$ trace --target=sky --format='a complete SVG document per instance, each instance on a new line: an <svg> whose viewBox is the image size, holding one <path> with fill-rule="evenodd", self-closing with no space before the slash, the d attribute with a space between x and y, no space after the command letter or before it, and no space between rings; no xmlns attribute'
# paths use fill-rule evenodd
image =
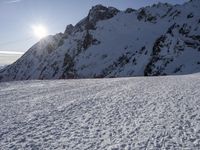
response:
<svg viewBox="0 0 200 150"><path fill-rule="evenodd" d="M5 53L0 53L0 68L1 70L2 66L10 64L14 62L19 58L21 57L21 54L14 54L16 53L12 54L8 53L7 55L7 53L3 54Z"/></svg>
<svg viewBox="0 0 200 150"><path fill-rule="evenodd" d="M9 51L18 52L24 52L28 50L32 45L36 43L39 39L34 33L32 26L41 25L47 29L47 33L51 35L61 32L64 32L66 25L71 24L75 25L79 21L87 15L91 7L97 4L102 4L106 6L112 6L117 8L121 10L125 10L127 8L132 8L136 9L156 3L161 2L167 2L173 4L180 4L185 2L189 0L0 0L0 51L9 52Z"/></svg>

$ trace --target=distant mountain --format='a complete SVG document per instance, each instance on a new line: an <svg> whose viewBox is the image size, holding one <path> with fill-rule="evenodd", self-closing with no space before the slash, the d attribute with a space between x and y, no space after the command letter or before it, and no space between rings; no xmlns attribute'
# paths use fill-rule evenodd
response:
<svg viewBox="0 0 200 150"><path fill-rule="evenodd" d="M160 3L137 10L129 8L124 12L112 7L107 7L100 5L94 6L89 12L88 16L75 25L68 25L64 33L60 33L43 39L32 47L16 62L0 71L0 81L36 79L59 79L82 78L96 78L130 76L150 76L159 75L188 74L200 71L200 0L192 0L182 5L174 5Z"/></svg>

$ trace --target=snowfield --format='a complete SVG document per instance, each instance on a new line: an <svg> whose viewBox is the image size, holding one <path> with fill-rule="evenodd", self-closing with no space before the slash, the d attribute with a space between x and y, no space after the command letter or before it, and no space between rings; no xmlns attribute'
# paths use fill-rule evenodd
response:
<svg viewBox="0 0 200 150"><path fill-rule="evenodd" d="M196 150L200 148L200 74L193 75L160 77L140 77L130 78L70 80L34 81L6 82L0 83L0 149L4 150L11 149L30 149L34 150L41 149L49 149L88 150L102 149L115 150L122 149L126 150L131 149L179 149Z"/></svg>

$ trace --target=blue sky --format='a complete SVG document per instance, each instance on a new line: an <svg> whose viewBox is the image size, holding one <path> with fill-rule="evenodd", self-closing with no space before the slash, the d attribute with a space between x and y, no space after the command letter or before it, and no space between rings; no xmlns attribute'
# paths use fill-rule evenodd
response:
<svg viewBox="0 0 200 150"><path fill-rule="evenodd" d="M32 31L31 26L35 24L42 24L48 28L48 33L53 34L64 31L67 24L75 24L84 17L88 14L89 9L93 6L97 4L102 4L108 6L112 6L122 10L124 10L129 7L137 9L138 8L160 2L166 2L174 4L180 4L185 2L188 0L0 0L0 51L25 51L39 40L34 36Z"/></svg>

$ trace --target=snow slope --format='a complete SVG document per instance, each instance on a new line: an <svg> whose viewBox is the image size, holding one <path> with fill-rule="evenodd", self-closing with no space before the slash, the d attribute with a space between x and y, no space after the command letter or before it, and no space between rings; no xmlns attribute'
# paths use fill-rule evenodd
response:
<svg viewBox="0 0 200 150"><path fill-rule="evenodd" d="M4 68L5 66L4 65L0 65L0 70Z"/></svg>
<svg viewBox="0 0 200 150"><path fill-rule="evenodd" d="M6 82L0 83L0 149L4 150L25 149L55 149L84 150L105 149L111 150L125 149L123 150L133 149L137 150L142 149L180 149L195 150L200 149L200 103L199 99L200 95L200 74L195 75L156 77L118 78L114 79L68 80L34 81Z"/></svg>
<svg viewBox="0 0 200 150"><path fill-rule="evenodd" d="M99 5L95 6L89 11L88 16L75 25L68 25L64 33L60 33L43 39L32 47L16 62L0 72L0 81L36 79L54 79L87 78L104 77L143 76L181 74L187 74L200 72L200 0L192 0L182 5L174 5L158 3L152 6L142 8L138 10L128 9L124 11L117 10L116 8Z"/></svg>

